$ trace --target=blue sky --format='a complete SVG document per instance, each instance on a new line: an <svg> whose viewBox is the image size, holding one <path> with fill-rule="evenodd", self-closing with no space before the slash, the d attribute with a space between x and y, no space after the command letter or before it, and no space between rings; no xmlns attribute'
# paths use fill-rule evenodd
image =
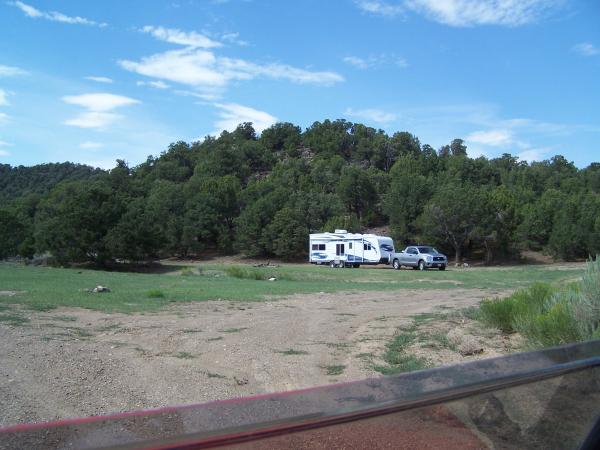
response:
<svg viewBox="0 0 600 450"><path fill-rule="evenodd" d="M30 0L0 2L0 162L14 165L72 161L110 168L118 157L134 165L166 149L169 143L179 140L193 141L234 127L238 122L253 121L258 132L276 121L288 121L307 128L316 120L343 118L392 132L409 131L436 148L458 137L465 139L470 155L493 157L508 152L530 162L561 154L581 167L600 160L600 2L565 0L339 0L326 1L228 0L121 1Z"/></svg>

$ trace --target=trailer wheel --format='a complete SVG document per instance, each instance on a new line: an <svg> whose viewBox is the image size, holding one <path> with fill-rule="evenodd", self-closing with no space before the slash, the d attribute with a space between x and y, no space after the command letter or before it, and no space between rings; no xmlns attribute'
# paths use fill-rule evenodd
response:
<svg viewBox="0 0 600 450"><path fill-rule="evenodd" d="M331 268L336 268L337 266L335 262L336 261L331 261L329 264Z"/></svg>
<svg viewBox="0 0 600 450"><path fill-rule="evenodd" d="M393 267L395 270L399 270L401 267L401 266L398 259L394 259L393 263Z"/></svg>

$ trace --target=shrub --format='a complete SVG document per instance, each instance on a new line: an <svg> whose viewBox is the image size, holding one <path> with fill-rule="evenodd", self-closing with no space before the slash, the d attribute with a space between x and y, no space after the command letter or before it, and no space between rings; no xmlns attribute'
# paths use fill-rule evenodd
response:
<svg viewBox="0 0 600 450"><path fill-rule="evenodd" d="M266 280L273 276L269 274L256 268L245 267L241 266L228 266L225 270L228 275L237 278L243 279Z"/></svg>
<svg viewBox="0 0 600 450"><path fill-rule="evenodd" d="M516 331L515 324L515 320L520 320L529 317L534 317L542 311L544 303L553 293L553 289L548 285L540 283L535 283L530 288L518 290L509 297L502 299L484 300L481 304L481 319L485 322L500 329L507 334Z"/></svg>
<svg viewBox="0 0 600 450"><path fill-rule="evenodd" d="M557 289L541 284L534 284L530 288L518 291L506 299L484 300L481 304L481 320L508 333L516 331L522 334L533 347L541 347L557 345L596 338L600 338L600 259L590 260L586 266L585 272L580 282Z"/></svg>
<svg viewBox="0 0 600 450"><path fill-rule="evenodd" d="M164 298L165 296L165 294L159 289L151 289L147 291L146 296L149 298Z"/></svg>

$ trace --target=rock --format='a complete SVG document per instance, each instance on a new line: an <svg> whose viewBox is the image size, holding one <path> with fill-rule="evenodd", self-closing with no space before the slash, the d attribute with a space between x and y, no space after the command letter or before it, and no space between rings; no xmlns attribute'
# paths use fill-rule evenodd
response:
<svg viewBox="0 0 600 450"><path fill-rule="evenodd" d="M269 281L276 281L277 280L276 277L272 277L267 280Z"/></svg>
<svg viewBox="0 0 600 450"><path fill-rule="evenodd" d="M248 380L245 378L238 378L234 376L234 379L237 384L241 386L242 385L244 385L248 384Z"/></svg>
<svg viewBox="0 0 600 450"><path fill-rule="evenodd" d="M92 292L95 293L106 293L110 292L110 289L106 287L99 285L93 289Z"/></svg>
<svg viewBox="0 0 600 450"><path fill-rule="evenodd" d="M474 337L468 335L463 337L462 343L459 345L458 349L459 353L463 356L468 356L483 353L484 350Z"/></svg>

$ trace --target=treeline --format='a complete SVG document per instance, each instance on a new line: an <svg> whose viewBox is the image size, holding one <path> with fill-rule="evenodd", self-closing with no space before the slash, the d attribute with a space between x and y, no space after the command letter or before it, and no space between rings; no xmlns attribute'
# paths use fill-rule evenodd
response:
<svg viewBox="0 0 600 450"><path fill-rule="evenodd" d="M110 172L67 163L14 169L2 165L0 172L0 257L20 255L26 257L48 252L61 264L88 260L102 265L116 259L139 261L176 255L187 257L207 251L296 259L307 256L308 233L343 228L353 231L388 225L397 247L415 242L435 244L459 260L465 256L485 259L486 263L518 256L523 249L541 250L561 259L574 259L600 253L600 163L580 170L561 156L529 164L507 154L495 159L468 158L463 140L457 139L437 150L405 131L388 135L383 131L342 120L316 122L304 131L291 123L279 123L263 131L259 138L250 123L241 124L236 130L190 144L183 142L172 143L166 151L133 168L120 159Z"/></svg>

